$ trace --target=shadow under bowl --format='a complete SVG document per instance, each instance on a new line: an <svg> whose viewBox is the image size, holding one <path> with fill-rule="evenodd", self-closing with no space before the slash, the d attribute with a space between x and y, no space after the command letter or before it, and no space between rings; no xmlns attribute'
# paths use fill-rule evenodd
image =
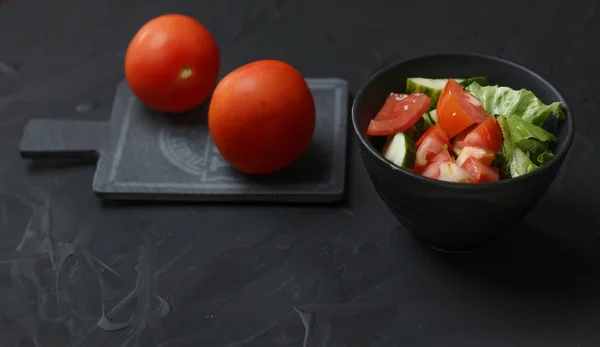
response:
<svg viewBox="0 0 600 347"><path fill-rule="evenodd" d="M422 56L394 63L375 73L360 89L355 98L352 108L352 120L354 132L358 139L361 156L375 189L388 208L413 235L430 247L440 250L454 252L470 251L484 246L499 235L515 228L540 200L556 177L573 140L574 132L574 123L571 110L566 100L556 87L532 70L513 62L494 57L476 54L459 53ZM446 182L430 179L400 168L383 157L380 152L384 139L365 136L369 121L376 116L390 92L401 93L405 91L406 79L410 77L441 78L465 78L485 75L492 83L518 89L524 88L531 91L546 104L557 101L562 102L567 119L559 131L553 159L530 174L493 183L465 184Z"/></svg>

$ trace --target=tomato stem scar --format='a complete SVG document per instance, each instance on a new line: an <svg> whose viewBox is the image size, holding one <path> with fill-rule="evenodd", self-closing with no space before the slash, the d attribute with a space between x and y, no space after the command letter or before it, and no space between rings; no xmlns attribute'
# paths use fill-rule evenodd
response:
<svg viewBox="0 0 600 347"><path fill-rule="evenodd" d="M182 79L186 79L190 77L192 75L192 71L189 67L185 67L183 68L182 68L179 74Z"/></svg>

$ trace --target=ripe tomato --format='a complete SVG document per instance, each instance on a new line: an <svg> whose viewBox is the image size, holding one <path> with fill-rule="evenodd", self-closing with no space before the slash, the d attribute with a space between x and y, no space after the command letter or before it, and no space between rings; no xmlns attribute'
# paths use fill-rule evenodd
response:
<svg viewBox="0 0 600 347"><path fill-rule="evenodd" d="M481 123L487 116L486 112L477 98L468 92L458 83L454 79L449 79L440 96L436 109L437 119L438 123L451 139L473 124Z"/></svg>
<svg viewBox="0 0 600 347"><path fill-rule="evenodd" d="M459 183L473 183L474 181L472 177L462 168L453 162L443 162L430 165L423 173L423 176L443 181Z"/></svg>
<svg viewBox="0 0 600 347"><path fill-rule="evenodd" d="M502 133L500 128L494 115L489 115L484 121L477 126L464 138L464 146L473 146L487 149L497 154L501 149L502 143Z"/></svg>
<svg viewBox="0 0 600 347"><path fill-rule="evenodd" d="M476 183L490 182L494 182L499 181L499 171L498 169L485 164L478 160L471 157L462 163L461 168L463 168Z"/></svg>
<svg viewBox="0 0 600 347"><path fill-rule="evenodd" d="M275 60L261 60L242 66L228 74L216 87L209 107L208 122L210 134L221 155L235 168L248 174L268 174L277 172L290 165L300 157L309 147L315 128L316 117L313 97L303 76L291 66L283 62Z"/></svg>
<svg viewBox="0 0 600 347"><path fill-rule="evenodd" d="M447 149L442 149L439 153L432 158L425 166L416 166L413 172L418 173L422 173L426 171L431 166L444 162L453 162L452 157Z"/></svg>
<svg viewBox="0 0 600 347"><path fill-rule="evenodd" d="M481 162L485 165L491 165L491 164L495 158L495 153L487 149L478 147L466 146L461 152L459 156L457 157L456 162L460 167L467 159L472 158L477 160Z"/></svg>
<svg viewBox="0 0 600 347"><path fill-rule="evenodd" d="M453 161L451 156L448 150L444 149L438 153L431 161L430 163L433 164L445 162L451 162Z"/></svg>
<svg viewBox="0 0 600 347"><path fill-rule="evenodd" d="M384 105L375 118L371 120L367 131L367 135L374 136L387 136L392 135L398 132L402 132L413 126L422 116L429 106L431 98L425 94L415 93L408 95L391 93L386 100Z"/></svg>
<svg viewBox="0 0 600 347"><path fill-rule="evenodd" d="M449 142L449 139L445 132L442 130L440 126L436 124L432 126L420 136L416 143L416 147L420 147L422 143L427 137L432 136L436 137L445 142Z"/></svg>
<svg viewBox="0 0 600 347"><path fill-rule="evenodd" d="M415 170L418 171L428 164L435 156L443 150L450 148L450 143L446 133L442 130L440 126L436 124L429 129L421 136L417 142L417 148L415 166Z"/></svg>
<svg viewBox="0 0 600 347"><path fill-rule="evenodd" d="M469 133L478 126L476 124L470 127L469 127L460 133L456 136L454 138L452 142L453 144L453 150L456 155L460 155L460 154L462 150L465 146L464 140Z"/></svg>
<svg viewBox="0 0 600 347"><path fill-rule="evenodd" d="M175 14L168 14L154 18L141 27L128 46L125 58L125 76L130 87L136 97L149 107L165 112L182 112L190 110L202 104L207 98L215 86L218 78L220 62L219 48L210 33L196 20L187 16Z"/></svg>

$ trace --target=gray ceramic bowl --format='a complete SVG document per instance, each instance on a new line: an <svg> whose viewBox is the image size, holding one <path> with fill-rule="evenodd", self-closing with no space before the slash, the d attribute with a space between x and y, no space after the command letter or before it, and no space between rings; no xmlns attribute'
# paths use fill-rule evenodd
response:
<svg viewBox="0 0 600 347"><path fill-rule="evenodd" d="M389 209L413 235L433 248L449 251L466 251L481 247L500 234L516 227L538 202L556 177L570 147L574 136L574 122L571 110L566 100L557 88L535 72L518 64L498 58L475 54L443 54L419 57L391 64L376 73L361 87L354 100L352 110L353 127L359 142L362 159L376 190ZM372 140L365 135L369 122L378 112L390 92L404 92L406 78L415 76L433 78L487 76L493 83L508 86L514 89L526 88L531 91L546 104L556 101L563 103L567 119L558 135L559 139L552 160L528 175L493 183L473 184L452 183L429 179L400 168L386 159L380 153L382 142Z"/></svg>

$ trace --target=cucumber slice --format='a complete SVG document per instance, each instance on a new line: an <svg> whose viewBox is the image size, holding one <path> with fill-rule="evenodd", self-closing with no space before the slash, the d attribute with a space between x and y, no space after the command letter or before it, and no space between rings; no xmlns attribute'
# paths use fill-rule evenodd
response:
<svg viewBox="0 0 600 347"><path fill-rule="evenodd" d="M416 142L425 130L423 130L425 125L423 120L423 125L416 124L412 127L403 132L406 136L415 142ZM418 121L421 122L421 121L422 120Z"/></svg>
<svg viewBox="0 0 600 347"><path fill-rule="evenodd" d="M424 78L417 77L413 78L408 78L406 84L406 94L417 93L422 93L428 95L432 100L428 110L429 111L435 108L440 95L444 87L448 81L448 79L430 79ZM454 79L458 82L461 83L464 79Z"/></svg>
<svg viewBox="0 0 600 347"><path fill-rule="evenodd" d="M403 168L411 168L414 166L416 155L416 148L415 141L404 133L399 132L394 135L389 137L382 151L383 156L390 161Z"/></svg>
<svg viewBox="0 0 600 347"><path fill-rule="evenodd" d="M448 80L449 79L431 79L417 77L413 78L408 78L406 84L406 94L417 93L422 93L427 95L432 98L428 111L435 109L440 95ZM465 79L455 78L455 80L465 88L474 82L476 82L482 86L486 86L490 84L490 81L485 77L477 76Z"/></svg>
<svg viewBox="0 0 600 347"><path fill-rule="evenodd" d="M432 123L431 116L429 112L427 112L422 116L421 120L423 120L423 132L427 131L434 123ZM434 109L433 111L435 111Z"/></svg>
<svg viewBox="0 0 600 347"><path fill-rule="evenodd" d="M435 109L429 112L429 117L432 124L437 124L437 113Z"/></svg>

